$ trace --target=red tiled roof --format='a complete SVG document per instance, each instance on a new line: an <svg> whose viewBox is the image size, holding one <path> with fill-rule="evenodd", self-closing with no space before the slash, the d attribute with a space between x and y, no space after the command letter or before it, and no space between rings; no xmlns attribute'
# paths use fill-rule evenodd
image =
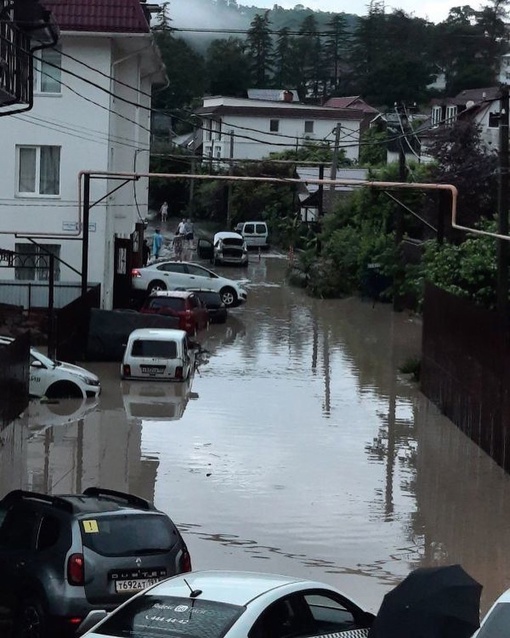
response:
<svg viewBox="0 0 510 638"><path fill-rule="evenodd" d="M353 108L361 110L367 113L378 113L378 110L372 107L366 103L363 99L358 96L351 96L347 97L334 97L327 100L324 105L325 107L334 108L338 108L342 109L347 108Z"/></svg>
<svg viewBox="0 0 510 638"><path fill-rule="evenodd" d="M41 5L51 12L61 31L106 32L133 33L144 33L149 32L149 24L145 16L140 0L41 0Z"/></svg>

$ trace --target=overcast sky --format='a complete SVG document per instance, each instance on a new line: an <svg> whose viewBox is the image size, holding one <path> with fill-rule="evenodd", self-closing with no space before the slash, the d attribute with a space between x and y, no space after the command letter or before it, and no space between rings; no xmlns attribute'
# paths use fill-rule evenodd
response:
<svg viewBox="0 0 510 638"><path fill-rule="evenodd" d="M475 9L479 9L481 3L462 0L453 1L449 0L388 0L385 4L387 11L391 12L395 9L401 9L412 16L424 18L436 23L445 20L451 7L468 5ZM369 0L307 0L300 3L304 6L316 11L344 12L359 15L366 15ZM239 5L255 6L263 8L271 8L276 4L286 9L292 8L299 3L294 0L260 0L250 2L238 0ZM489 4L487 0L482 4ZM175 4L180 0L174 0Z"/></svg>

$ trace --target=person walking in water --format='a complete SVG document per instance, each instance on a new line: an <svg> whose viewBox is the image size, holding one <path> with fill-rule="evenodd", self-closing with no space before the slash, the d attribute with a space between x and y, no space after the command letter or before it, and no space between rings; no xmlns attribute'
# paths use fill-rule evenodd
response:
<svg viewBox="0 0 510 638"><path fill-rule="evenodd" d="M166 222L168 217L168 203L165 201L164 201L160 209L161 220L162 222Z"/></svg>
<svg viewBox="0 0 510 638"><path fill-rule="evenodd" d="M160 229L156 228L153 238L152 245L152 255L154 259L157 259L159 256L163 242L163 238L160 233Z"/></svg>

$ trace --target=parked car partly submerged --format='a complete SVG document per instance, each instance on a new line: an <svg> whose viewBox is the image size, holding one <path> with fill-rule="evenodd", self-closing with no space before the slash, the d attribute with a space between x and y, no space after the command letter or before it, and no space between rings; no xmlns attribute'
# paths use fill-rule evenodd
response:
<svg viewBox="0 0 510 638"><path fill-rule="evenodd" d="M120 370L121 379L135 379L169 381L185 381L193 374L195 362L194 351L190 346L187 333L183 330L163 329L135 329L130 335L127 342Z"/></svg>
<svg viewBox="0 0 510 638"><path fill-rule="evenodd" d="M190 336L194 336L200 331L208 327L209 321L208 312L199 295L191 291L186 290L184 291L155 291L148 296L140 308L140 312L144 314L155 314L173 317L177 317L179 324L179 329L186 331Z"/></svg>
<svg viewBox="0 0 510 638"><path fill-rule="evenodd" d="M243 266L248 266L248 251L246 242L241 235L235 232L221 231L214 235L212 242L204 238L199 238L197 246L197 253L200 258L208 259L214 264L225 264Z"/></svg>
<svg viewBox="0 0 510 638"><path fill-rule="evenodd" d="M192 291L200 298L207 310L210 323L225 323L227 319L228 313L227 308L221 298L221 295L217 292L213 290L203 289L197 289Z"/></svg>
<svg viewBox="0 0 510 638"><path fill-rule="evenodd" d="M126 636L163 635L195 636L211 638L265 638L275 636L322 636L326 635L350 638L367 636L374 617L334 587L318 582L273 574L227 571L198 571L168 579L134 596L85 634L90 638L98 638Z"/></svg>
<svg viewBox="0 0 510 638"><path fill-rule="evenodd" d="M30 351L29 394L34 397L61 398L80 398L97 397L100 393L101 388L99 378L93 373L81 367L60 361L51 359L31 346ZM0 348L13 342L13 338L5 336L0 336Z"/></svg>
<svg viewBox="0 0 510 638"><path fill-rule="evenodd" d="M133 290L152 292L160 290L191 289L201 288L214 290L220 293L222 300L228 308L238 306L247 301L247 290L243 287L247 280L237 281L223 277L201 265L190 262L170 261L163 261L141 268L135 268L131 271Z"/></svg>

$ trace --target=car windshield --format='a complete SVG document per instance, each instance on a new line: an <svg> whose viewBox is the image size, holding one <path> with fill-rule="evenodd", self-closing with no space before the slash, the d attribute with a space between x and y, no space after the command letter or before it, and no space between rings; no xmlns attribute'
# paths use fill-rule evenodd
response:
<svg viewBox="0 0 510 638"><path fill-rule="evenodd" d="M485 621L477 634L477 638L510 638L510 604L506 603L498 603Z"/></svg>
<svg viewBox="0 0 510 638"><path fill-rule="evenodd" d="M146 554L169 551L177 541L178 537L174 527L166 516L158 515L127 514L111 516L104 515L82 519L80 527L84 546L101 555L108 556L124 556Z"/></svg>
<svg viewBox="0 0 510 638"><path fill-rule="evenodd" d="M173 359L177 357L177 345L174 341L150 340L139 339L133 342L131 350L131 356L140 358L147 357L153 357Z"/></svg>
<svg viewBox="0 0 510 638"><path fill-rule="evenodd" d="M109 616L94 632L100 635L127 638L139 638L143 637L158 638L222 638L228 630L244 611L244 607L197 598L185 598L146 594L136 598Z"/></svg>

